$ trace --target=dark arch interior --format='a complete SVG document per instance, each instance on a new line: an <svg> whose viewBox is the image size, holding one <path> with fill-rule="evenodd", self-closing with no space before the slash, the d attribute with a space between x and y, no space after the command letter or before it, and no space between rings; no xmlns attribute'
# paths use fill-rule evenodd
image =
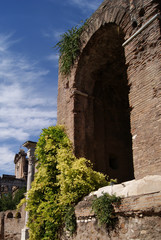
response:
<svg viewBox="0 0 161 240"><path fill-rule="evenodd" d="M134 178L132 151L132 141L130 125L130 111L128 93L129 95L129 89L127 77L127 71L125 63L124 49L123 49L122 44L124 41L124 35L118 26L114 24L108 24L101 27L91 38L81 55L76 75L75 87L79 92L88 94L88 97L79 93L75 95L75 104L74 108L75 116L75 135L74 141L75 153L77 157L85 157L93 162L95 170L105 173L111 178L117 178L118 182L126 181Z"/></svg>
<svg viewBox="0 0 161 240"><path fill-rule="evenodd" d="M7 214L7 218L13 218L13 214L14 213L10 212Z"/></svg>
<svg viewBox="0 0 161 240"><path fill-rule="evenodd" d="M21 218L21 213L19 211L16 215L16 218Z"/></svg>

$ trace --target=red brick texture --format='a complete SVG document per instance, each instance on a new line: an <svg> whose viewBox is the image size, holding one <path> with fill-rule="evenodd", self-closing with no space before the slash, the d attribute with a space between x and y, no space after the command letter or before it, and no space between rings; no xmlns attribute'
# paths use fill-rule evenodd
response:
<svg viewBox="0 0 161 240"><path fill-rule="evenodd" d="M71 74L65 78L59 72L58 95L58 124L63 124L66 128L69 136L74 146L76 156L84 156L90 159L94 164L95 169L106 173L112 177L118 178L119 182L125 181L134 178L138 179L148 175L161 174L161 84L160 80L161 76L161 23L158 18L154 21L127 45L124 48L120 45L133 34L151 18L157 13L161 13L160 0L133 1L119 0L105 0L88 21L88 25L82 34L81 39L82 44L80 56L71 69ZM95 99L100 94L99 98Z"/></svg>

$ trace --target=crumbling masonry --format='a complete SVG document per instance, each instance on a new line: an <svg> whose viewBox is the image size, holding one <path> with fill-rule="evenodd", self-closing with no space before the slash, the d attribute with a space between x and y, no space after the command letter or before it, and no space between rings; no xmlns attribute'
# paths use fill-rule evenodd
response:
<svg viewBox="0 0 161 240"><path fill-rule="evenodd" d="M72 68L70 76L64 76L59 72L58 93L58 124L64 124L74 147L74 151L77 157L83 156L92 161L95 169L108 175L112 178L117 178L119 184L99 191L114 193L123 197L121 206L116 210L118 217L118 224L116 229L111 231L99 226L91 210L91 197L87 197L77 205L76 210L77 223L78 227L76 233L72 238L63 233L62 239L84 240L89 239L109 239L116 240L135 239L160 240L161 232L161 139L161 0L105 0L98 9L91 17L81 36L81 54Z"/></svg>
<svg viewBox="0 0 161 240"><path fill-rule="evenodd" d="M161 3L159 0L112 0L114 1L105 0L102 4L89 20L81 38L82 43L80 56L71 71L71 75L66 77L59 74L58 99L58 123L66 126L69 136L73 143L76 156L84 156L92 161L95 169L105 173L111 177L117 178L119 182L126 181L134 178L139 179L148 175L161 174L161 83L161 23L160 19ZM128 39L150 20L153 16L157 16L150 24L127 44L123 47L123 43Z"/></svg>

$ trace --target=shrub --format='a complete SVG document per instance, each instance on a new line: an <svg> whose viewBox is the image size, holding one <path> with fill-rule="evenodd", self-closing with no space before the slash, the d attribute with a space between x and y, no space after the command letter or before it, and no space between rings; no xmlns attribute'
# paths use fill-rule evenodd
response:
<svg viewBox="0 0 161 240"><path fill-rule="evenodd" d="M25 187L18 189L15 194L13 198L13 200L15 204L15 208L16 210L16 206L20 203L21 199L25 198L24 197L25 192L26 194L26 187Z"/></svg>
<svg viewBox="0 0 161 240"><path fill-rule="evenodd" d="M74 219L73 215L69 214L69 209L73 206L84 196L100 187L107 185L107 182L104 175L93 170L89 161L84 158L77 159L73 154L72 150L72 146L62 126L55 126L43 130L36 147L36 156L38 160L38 171L32 184L32 188L28 193L27 208L30 212L28 225L30 229L30 240L47 240L58 239L58 233L60 228L65 222L67 220L66 226L68 230L74 231L70 224L67 215Z"/></svg>
<svg viewBox="0 0 161 240"><path fill-rule="evenodd" d="M26 192L26 188L20 188L22 189L18 189L15 194L13 197L12 194L13 193L9 193L3 194L2 195L0 199L0 211L12 210L16 209L17 204L19 204L19 202L20 202L23 197L24 199L24 193Z"/></svg>

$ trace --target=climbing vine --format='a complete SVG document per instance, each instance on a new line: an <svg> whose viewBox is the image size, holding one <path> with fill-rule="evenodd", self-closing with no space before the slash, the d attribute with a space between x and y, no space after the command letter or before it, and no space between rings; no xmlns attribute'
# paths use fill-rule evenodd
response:
<svg viewBox="0 0 161 240"><path fill-rule="evenodd" d="M44 129L38 141L36 149L36 153L38 169L30 191L28 192L27 209L30 213L28 224L30 231L30 240L55 240L59 239L59 229L64 225L69 232L73 233L76 226L71 222L74 222L74 216L73 207L82 197L99 188L108 184L103 174L95 171L92 168L92 164L84 158L77 159L73 154L72 150L72 146L62 126L55 126Z"/></svg>
<svg viewBox="0 0 161 240"><path fill-rule="evenodd" d="M61 34L61 39L55 46L56 49L58 49L60 56L60 72L65 75L68 75L70 72L70 70L73 65L75 60L76 60L80 53L80 36L83 30L86 23L83 23L85 24L79 27L78 25L69 30L62 35Z"/></svg>

